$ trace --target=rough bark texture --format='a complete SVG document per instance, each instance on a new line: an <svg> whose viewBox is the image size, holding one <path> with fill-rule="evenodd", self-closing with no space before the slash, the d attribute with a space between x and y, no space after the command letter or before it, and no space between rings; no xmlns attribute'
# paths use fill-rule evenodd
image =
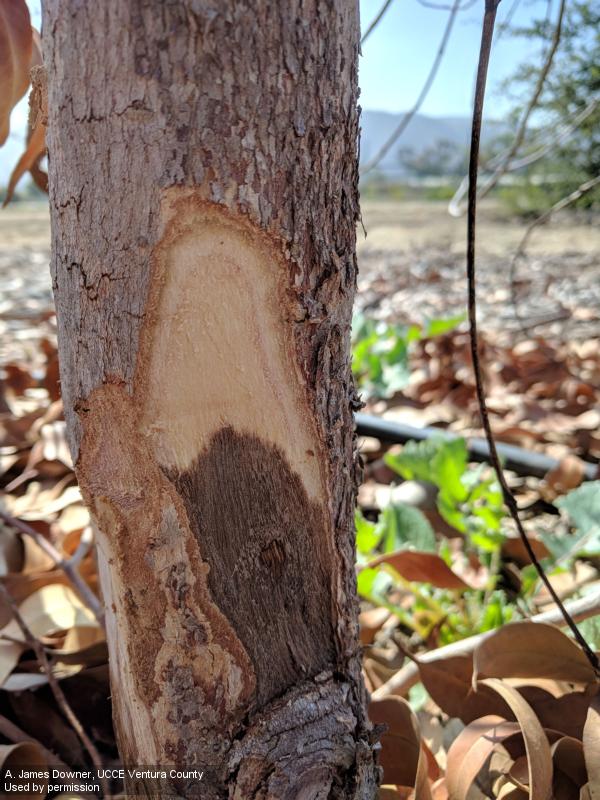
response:
<svg viewBox="0 0 600 800"><path fill-rule="evenodd" d="M206 771L199 791L203 798L374 798L378 776L360 672L352 521L358 470L352 430L353 388L349 366L349 331L356 273L358 4L353 0L110 0L101 4L70 0L44 0L45 53L49 79L49 144L53 248L52 275L58 314L62 388L70 440L83 492L98 525L100 575L106 605L115 719L122 758L130 764L198 766ZM174 789L186 798L199 789L182 783Z"/></svg>

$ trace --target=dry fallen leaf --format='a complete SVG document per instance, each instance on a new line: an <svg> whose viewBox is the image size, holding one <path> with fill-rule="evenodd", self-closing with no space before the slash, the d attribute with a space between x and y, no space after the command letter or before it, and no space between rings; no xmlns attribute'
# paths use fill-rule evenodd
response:
<svg viewBox="0 0 600 800"><path fill-rule="evenodd" d="M32 54L32 31L28 7L23 0L0 0L0 146L5 143L10 131L10 115L13 108L26 92L30 81L29 73Z"/></svg>
<svg viewBox="0 0 600 800"><path fill-rule="evenodd" d="M555 770L559 770L575 784L579 790L587 781L587 773L583 750L583 746L581 741L572 737L563 737L552 744L551 749Z"/></svg>
<svg viewBox="0 0 600 800"><path fill-rule="evenodd" d="M589 708L583 732L583 745L584 755L588 776L588 789L591 800L600 800L600 693L598 693L592 701Z"/></svg>
<svg viewBox="0 0 600 800"><path fill-rule="evenodd" d="M499 678L520 677L546 678L591 684L595 679L594 670L579 646L556 627L548 624L523 621L510 623L497 630L483 641L474 652L473 659L474 670L473 677L474 682L482 675Z"/></svg>
<svg viewBox="0 0 600 800"><path fill-rule="evenodd" d="M450 747L447 754L446 785L448 792L449 800L466 800L469 791L477 776L494 749L496 745L519 730L519 726L513 722L509 722L496 715L487 715L472 722L459 734Z"/></svg>
<svg viewBox="0 0 600 800"><path fill-rule="evenodd" d="M497 678L491 678L479 682L498 693L508 705L519 723L525 744L528 766L528 781L530 800L550 800L552 789L552 779L553 773L551 752L547 737L534 712L517 690Z"/></svg>
<svg viewBox="0 0 600 800"><path fill-rule="evenodd" d="M590 700L588 692L569 692L557 697L535 685L518 685L519 692L533 709L541 724L545 729L556 731L564 735L579 739L581 738Z"/></svg>
<svg viewBox="0 0 600 800"><path fill-rule="evenodd" d="M528 792L507 779L503 784L497 796L496 800L526 800L529 796Z"/></svg>
<svg viewBox="0 0 600 800"><path fill-rule="evenodd" d="M504 558L513 560L520 567L527 565L531 563L530 557L520 536L508 536L502 544L502 554ZM541 559L548 557L550 554L545 544L541 540L529 535L529 542L536 558Z"/></svg>
<svg viewBox="0 0 600 800"><path fill-rule="evenodd" d="M23 786L22 790L15 790L14 794L22 800L40 800L45 797L48 783L41 779L34 782L40 787L38 791L32 791L32 782L19 777L22 770L27 769L35 771L43 771L48 769L48 764L39 746L33 742L23 742L18 744L6 745L0 745L0 770L10 770L13 775L12 782L18 786ZM28 786L30 791L25 791Z"/></svg>
<svg viewBox="0 0 600 800"><path fill-rule="evenodd" d="M0 523L0 577L12 572L17 572L21 570L24 559L24 554L23 541L17 532L10 528Z"/></svg>
<svg viewBox="0 0 600 800"><path fill-rule="evenodd" d="M13 196L17 183L24 174L32 169L36 163L45 152L46 148L46 129L40 120L33 130L30 138L23 153L14 168L10 176L3 204L4 207L9 203Z"/></svg>
<svg viewBox="0 0 600 800"><path fill-rule="evenodd" d="M414 800L431 800L428 776L428 760L424 745L421 741L417 720L409 705L403 698L391 696L380 700L372 701L369 708L369 717L374 724L385 724L387 729L381 736L382 749L380 763L383 768L385 781L403 787L415 787Z"/></svg>
<svg viewBox="0 0 600 800"><path fill-rule="evenodd" d="M467 724L485 715L496 714L502 717L507 714L507 707L503 700L490 690L481 687L476 693L472 685L473 668L471 655L456 655L437 661L426 662L417 661L421 680L434 702L450 717L455 717Z"/></svg>
<svg viewBox="0 0 600 800"><path fill-rule="evenodd" d="M390 616L390 612L386 609L382 607L371 608L360 613L359 619L360 627L360 637L361 643L365 645L372 644L375 638L375 634L379 631L386 621Z"/></svg>
<svg viewBox="0 0 600 800"><path fill-rule="evenodd" d="M86 627L99 627L93 614L69 587L55 583L44 586L25 599L19 606L20 612L32 635L38 638L49 636L81 626ZM12 620L0 630L0 636L10 637L10 640L0 640L0 686L4 683L17 664L20 657L27 647L20 628L15 620Z"/></svg>
<svg viewBox="0 0 600 800"><path fill-rule="evenodd" d="M543 498L550 502L576 488L584 481L586 465L584 461L576 456L572 455L568 455L563 458L556 467L547 473L544 480L540 486L540 492Z"/></svg>
<svg viewBox="0 0 600 800"><path fill-rule="evenodd" d="M451 569L441 557L433 553L410 550L403 550L398 552L383 555L372 561L369 566L374 566L385 563L397 571L405 580L429 583L439 588L462 590L470 588L468 584Z"/></svg>

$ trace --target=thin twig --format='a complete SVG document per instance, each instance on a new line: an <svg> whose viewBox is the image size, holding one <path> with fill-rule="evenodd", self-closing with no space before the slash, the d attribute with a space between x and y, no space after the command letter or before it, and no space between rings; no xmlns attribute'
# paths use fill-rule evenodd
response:
<svg viewBox="0 0 600 800"><path fill-rule="evenodd" d="M536 228L548 221L554 213L567 207L595 188L600 182L600 175L594 178L584 182L575 190L555 203L551 208L546 211L530 223L523 236L512 258L510 266L509 277L513 310L516 318L520 325L522 331L526 334L526 326L518 311L518 301L516 289L516 267L519 260L523 257L525 249L531 235Z"/></svg>
<svg viewBox="0 0 600 800"><path fill-rule="evenodd" d="M45 552L58 568L64 572L84 603L90 608L100 625L104 627L104 613L101 603L80 575L76 566L78 560L65 559L61 554L44 536L21 520L14 517L0 508L0 517L6 524L33 539L40 548Z"/></svg>
<svg viewBox="0 0 600 800"><path fill-rule="evenodd" d="M369 25L364 33L361 38L361 45L363 44L375 28L379 23L386 12L391 5L394 0L385 0L380 10Z"/></svg>
<svg viewBox="0 0 600 800"><path fill-rule="evenodd" d="M531 561L551 596L563 615L565 620L596 672L600 675L600 665L596 656L587 643L568 613L550 582L537 558L529 541L519 516L517 502L506 480L498 454L490 422L486 399L478 346L476 303L475 258L475 236L477 205L477 183L480 140L487 74L497 8L501 0L486 0L474 104L469 164L469 182L467 224L467 256L468 310L470 334L470 346L480 414L490 453L491 461L502 489L505 503L516 526Z"/></svg>
<svg viewBox="0 0 600 800"><path fill-rule="evenodd" d="M547 142L543 144L536 150L510 163L506 168L506 172L518 170L530 165L541 159L553 149L563 144L578 128L581 123L595 111L599 102L595 97L585 107L579 111L572 117L570 122L563 123L556 128L552 127L552 134Z"/></svg>
<svg viewBox="0 0 600 800"><path fill-rule="evenodd" d="M394 131L375 155L372 159L370 159L361 171L363 175L368 173L375 168L380 161L397 141L421 106L425 99L434 80L442 60L460 5L460 0L455 0L435 58L429 73L421 91L414 105L403 117L401 121Z"/></svg>
<svg viewBox="0 0 600 800"><path fill-rule="evenodd" d="M378 699L392 694L403 695L419 681L419 675L418 662L426 664L441 661L454 656L471 654L486 639L494 635L495 631L490 630L430 651L418 656L409 656L412 660L406 664L387 681L372 694L373 699ZM600 591L567 603L566 607L572 619L579 622L600 614ZM533 616L530 621L538 623L565 625L565 620L560 610L555 608Z"/></svg>
<svg viewBox="0 0 600 800"><path fill-rule="evenodd" d="M566 0L561 0L556 24L550 46L536 82L533 93L520 121L511 146L505 153L502 161L489 179L479 192L480 199L486 196L497 183L500 178L504 173L506 168L521 146L525 136L529 120L537 105L561 38L563 21L566 4Z"/></svg>
<svg viewBox="0 0 600 800"><path fill-rule="evenodd" d="M598 105L598 100L594 98L588 105L581 109L566 122L551 130L550 136L532 152L507 164L504 170L505 173L516 171L532 164L544 157L551 151L565 143L578 129L582 122L594 112ZM468 188L468 174L462 180L449 203L448 211L451 216L460 217L464 210L462 202ZM487 165L481 167L481 171L493 171L505 157L506 151L492 158Z"/></svg>
<svg viewBox="0 0 600 800"><path fill-rule="evenodd" d="M552 65L556 51L560 43L566 0L561 0L556 24L550 45L536 82L532 95L519 123L511 145L499 156L493 172L478 193L478 198L483 199L497 184L500 179L509 169L512 160L522 144L526 133L529 120L537 105L547 77ZM454 216L461 215L460 201L463 195L466 181L464 179L449 205L449 211Z"/></svg>
<svg viewBox="0 0 600 800"><path fill-rule="evenodd" d="M503 37L507 30L509 30L512 19L521 1L522 0L513 0L513 3L509 9L503 21L496 28L496 33L495 37L494 44L497 44L499 40Z"/></svg>
<svg viewBox="0 0 600 800"><path fill-rule="evenodd" d="M103 763L97 748L88 735L69 703L53 672L52 667L42 643L33 634L21 614L18 606L4 584L0 580L0 594L11 610L13 616L22 633L27 645L33 650L38 661L48 680L48 684L59 707L89 754L96 770L103 770ZM101 782L104 798L110 798L109 788L104 778Z"/></svg>
<svg viewBox="0 0 600 800"><path fill-rule="evenodd" d="M69 560L71 565L75 567L81 563L90 551L94 541L94 537L92 527L88 525L83 530L77 547L75 551L71 556Z"/></svg>

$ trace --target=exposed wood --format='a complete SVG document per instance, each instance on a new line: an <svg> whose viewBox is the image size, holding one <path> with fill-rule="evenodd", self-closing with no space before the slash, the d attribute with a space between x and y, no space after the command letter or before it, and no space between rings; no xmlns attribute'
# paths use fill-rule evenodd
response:
<svg viewBox="0 0 600 800"><path fill-rule="evenodd" d="M319 2L248 0L106 3L102 8L72 0L44 2L50 114L48 132L53 249L52 272L58 316L62 387L69 435L80 484L99 529L99 571L105 601L115 719L122 758L131 764L197 766L204 770L202 798L374 798L378 780L360 670L354 569L353 511L359 468L352 429L354 392L349 365L349 332L356 273L358 8L354 0ZM181 782L173 790L191 798L199 788ZM149 794L150 785L128 787Z"/></svg>

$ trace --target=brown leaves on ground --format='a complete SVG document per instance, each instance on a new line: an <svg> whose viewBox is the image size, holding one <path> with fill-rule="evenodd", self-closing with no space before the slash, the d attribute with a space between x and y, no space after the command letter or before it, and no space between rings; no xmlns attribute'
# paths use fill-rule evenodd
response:
<svg viewBox="0 0 600 800"><path fill-rule="evenodd" d="M381 760L385 773L380 798L469 798L598 798L600 779L600 704L597 684L591 669L571 639L554 627L526 622L511 624L487 636L476 650L434 661L422 660L419 651L439 646L435 626L426 641L402 640L397 619L387 608L367 608L361 616L366 682L373 691L405 666L404 648L416 653L418 677L430 696L416 713L404 697L390 696L371 703L371 716L381 733ZM599 416L600 357L596 342L555 342L535 338L517 347L498 340L484 344L494 424L500 439L553 454L562 462L544 481L516 481L521 505L541 506L579 484L582 460L600 457ZM93 590L97 588L95 565L89 549L89 520L73 475L59 396L58 364L52 335L36 348L36 367L13 353L3 368L0 396L0 476L5 509L44 536L65 558L80 553L79 572ZM111 721L105 644L101 629L61 572L33 540L2 524L0 528L0 574L25 619L48 649L56 676L109 763L116 753ZM466 335L454 332L417 345L414 375L407 390L376 409L414 423L436 424L479 435ZM72 766L83 765L86 758L75 735L57 710L36 660L11 622L10 609L0 607L0 701L0 734L3 715L40 743L36 752L43 761L45 746ZM424 583L454 592L459 606L470 586L482 587L490 575L463 547L463 538L438 515L435 494L420 501L435 532L447 538L451 566L435 553L406 549L381 558L407 582ZM508 539L502 547L503 581L518 592L521 568L529 563L519 539ZM393 476L381 466L382 448L376 444L367 455L367 475L382 488ZM15 750L12 763L36 763L34 755ZM533 539L538 558L549 555L542 540ZM565 574L568 594L577 576Z"/></svg>
<svg viewBox="0 0 600 800"><path fill-rule="evenodd" d="M10 770L11 775L20 776L23 770L28 769L34 771L44 772L51 765L43 748L32 742L22 742L17 744L7 745L0 745L0 768L5 776L4 770ZM47 782L41 781L37 782L41 789L32 792L31 781L17 778L12 783L19 788L14 790L17 795L24 800L41 800L45 797Z"/></svg>
<svg viewBox="0 0 600 800"><path fill-rule="evenodd" d="M556 627L540 623L515 622L500 629L492 636L484 640L474 653L474 682L480 674L492 677L531 678L539 678L577 683L592 683L595 678L594 670L581 649L574 641L566 636Z"/></svg>
<svg viewBox="0 0 600 800"><path fill-rule="evenodd" d="M555 626L532 622L511 623L485 637L475 651L430 663L418 662L420 677L431 698L419 716L422 721L437 721L449 727L454 718L460 720L461 730L442 745L439 739L434 749L421 731L424 722L417 721L407 702L393 695L371 703L371 721L388 725L381 739L385 789L381 798L412 798L443 797L453 800L480 798L529 798L533 800L577 800L581 797L596 797L600 789L600 682L578 646ZM424 766L418 767L422 753ZM399 761L400 748L405 760Z"/></svg>
<svg viewBox="0 0 600 800"><path fill-rule="evenodd" d="M40 539L23 533L8 521L0 520L0 577L31 633L43 644L52 664L52 673L77 709L85 729L91 730L110 756L115 753L114 735L111 728L105 633L92 609L86 605L60 564L39 544L45 540L53 546L59 560L69 561L92 592L99 591L89 516L74 477L60 400L55 346L50 339L43 339L39 347L43 366L16 361L4 365L0 388L0 484L3 491L0 509L19 523L25 523ZM25 766L40 763L40 769L59 760L73 766L86 766L86 757L73 730L58 711L51 694L47 678L14 618L10 605L0 600L0 698L4 698L0 719L0 734L10 739L12 723L37 741L27 746L35 751L5 748L5 756L0 747L0 766L11 764Z"/></svg>
<svg viewBox="0 0 600 800"><path fill-rule="evenodd" d="M548 453L558 458L574 454L584 459L600 456L600 439L597 432L600 428L600 355L596 340L559 342L537 337L514 344L486 339L480 341L482 361L485 365L488 403L497 440ZM464 435L481 435L470 356L468 334L454 331L416 344L412 361L412 373L409 386L386 404L379 403L377 411L387 418L398 418L413 424L448 426ZM571 463L568 475L559 476L569 489L576 487L575 467Z"/></svg>
<svg viewBox="0 0 600 800"><path fill-rule="evenodd" d="M427 745L422 739L418 721L410 706L402 697L391 697L371 702L369 711L371 722L382 727L381 742L382 747L380 763L384 770L386 789L382 789L382 796L392 798L406 796L407 789L418 800L431 800L432 796L430 782L438 778L440 770L434 757Z"/></svg>

